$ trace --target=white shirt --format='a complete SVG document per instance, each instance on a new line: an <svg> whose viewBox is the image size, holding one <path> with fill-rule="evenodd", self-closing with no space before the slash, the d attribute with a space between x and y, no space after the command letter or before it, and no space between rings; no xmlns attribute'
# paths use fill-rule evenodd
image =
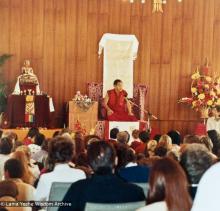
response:
<svg viewBox="0 0 220 211"><path fill-rule="evenodd" d="M206 127L207 131L212 130L216 130L220 135L220 120L216 120L215 117L212 117L208 118L207 122L207 126Z"/></svg>
<svg viewBox="0 0 220 211"><path fill-rule="evenodd" d="M34 154L40 151L41 150L41 146L34 144L29 144L28 147L30 150L31 154L31 158L33 158Z"/></svg>
<svg viewBox="0 0 220 211"><path fill-rule="evenodd" d="M9 155L0 154L0 182L4 177L4 166L5 162L11 157Z"/></svg>
<svg viewBox="0 0 220 211"><path fill-rule="evenodd" d="M153 203L141 208L140 208L135 211L168 211L168 209L165 201L160 201L162 202L157 202Z"/></svg>
<svg viewBox="0 0 220 211"><path fill-rule="evenodd" d="M218 211L220 210L219 206L220 186L220 163L217 163L208 169L202 177L199 183L196 195L193 204L191 211Z"/></svg>
<svg viewBox="0 0 220 211"><path fill-rule="evenodd" d="M35 200L38 201L44 201L48 200L51 187L53 182L71 182L73 183L79 180L87 178L84 172L82 170L78 169L71 168L68 164L57 164L52 172L43 174L40 178L39 181L36 191Z"/></svg>

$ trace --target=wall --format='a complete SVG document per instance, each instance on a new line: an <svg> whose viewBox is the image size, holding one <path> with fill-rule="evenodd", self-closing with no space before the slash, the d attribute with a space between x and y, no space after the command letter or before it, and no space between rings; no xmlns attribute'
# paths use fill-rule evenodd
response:
<svg viewBox="0 0 220 211"><path fill-rule="evenodd" d="M200 121L199 115L183 105L177 103L178 98L190 95L190 75L208 56L211 67L211 73L220 71L220 0L183 0L182 4L174 0L169 0L164 7L164 13L152 13L152 5L150 0L146 1L146 4L137 3L131 4L124 0L0 0L0 53L10 53L14 55L5 67L5 76L9 84L9 92L11 92L15 84L16 77L20 74L23 60L27 58L31 59L33 68L40 81L41 89L53 97L56 108L56 126L60 126L62 121L64 103L73 97L76 90L80 90L85 94L87 81L102 82L102 59L97 58L98 43L103 33L108 32L112 33L135 34L140 42L138 58L135 62L134 82L149 85L146 108L159 117L159 121L154 121L153 125L159 127L162 133L173 127L184 133L192 132L196 123Z"/></svg>

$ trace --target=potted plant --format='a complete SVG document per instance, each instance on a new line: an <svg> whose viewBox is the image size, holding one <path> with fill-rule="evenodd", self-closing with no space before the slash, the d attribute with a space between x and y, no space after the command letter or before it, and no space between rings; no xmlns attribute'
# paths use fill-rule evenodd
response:
<svg viewBox="0 0 220 211"><path fill-rule="evenodd" d="M7 103L6 88L6 83L4 79L3 68L4 63L13 55L8 54L4 54L0 56L0 114L5 111Z"/></svg>

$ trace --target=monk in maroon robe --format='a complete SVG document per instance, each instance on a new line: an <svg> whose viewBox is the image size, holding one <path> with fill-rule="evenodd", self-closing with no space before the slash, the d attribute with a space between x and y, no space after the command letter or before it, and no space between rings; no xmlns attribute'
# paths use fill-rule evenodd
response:
<svg viewBox="0 0 220 211"><path fill-rule="evenodd" d="M124 89L123 91L123 84L121 80L118 79L114 81L113 86L114 84L114 89L108 90L104 100L104 103L107 110L107 119L110 121L137 121L136 117L134 115L131 110L131 105L128 99L127 98L127 93Z"/></svg>

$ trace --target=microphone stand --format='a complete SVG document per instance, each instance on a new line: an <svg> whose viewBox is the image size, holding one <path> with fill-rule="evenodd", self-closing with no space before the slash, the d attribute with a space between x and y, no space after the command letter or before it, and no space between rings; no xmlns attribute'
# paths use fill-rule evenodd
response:
<svg viewBox="0 0 220 211"><path fill-rule="evenodd" d="M158 119L158 118L147 110L139 108L141 107L135 103L131 101L127 98L125 99L127 99L129 103L133 104L135 106L148 115L146 125L148 129L148 130L150 133L152 129L151 126L150 119L152 118L156 120Z"/></svg>

